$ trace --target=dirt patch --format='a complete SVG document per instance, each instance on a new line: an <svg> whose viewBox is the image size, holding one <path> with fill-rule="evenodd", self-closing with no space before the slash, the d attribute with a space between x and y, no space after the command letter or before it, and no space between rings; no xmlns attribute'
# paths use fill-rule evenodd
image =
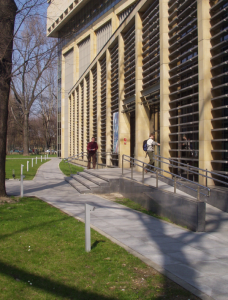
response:
<svg viewBox="0 0 228 300"><path fill-rule="evenodd" d="M1 204L10 203L15 203L19 202L19 197L15 197L13 198L9 197L5 196L7 197L0 197L0 206Z"/></svg>
<svg viewBox="0 0 228 300"><path fill-rule="evenodd" d="M104 194L100 195L100 194L96 196L101 196L103 198L107 199L111 201L117 201L115 200L121 201L119 200L124 199L124 196L122 194L118 193L112 193L108 194Z"/></svg>

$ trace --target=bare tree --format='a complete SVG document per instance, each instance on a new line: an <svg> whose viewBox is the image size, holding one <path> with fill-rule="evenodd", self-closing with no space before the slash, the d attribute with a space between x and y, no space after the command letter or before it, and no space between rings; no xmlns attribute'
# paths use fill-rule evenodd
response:
<svg viewBox="0 0 228 300"><path fill-rule="evenodd" d="M5 168L6 146L7 129L8 109L8 102L10 90L11 75L12 67L12 57L13 43L14 27L15 19L17 8L14 0L10 0L6 1L4 0L0 0L0 197L6 196L5 185Z"/></svg>
<svg viewBox="0 0 228 300"><path fill-rule="evenodd" d="M34 18L25 20L25 24L24 29L21 34L21 39L17 39L15 42L16 48L14 52L14 58L17 63L14 67L16 71L13 77L11 86L16 100L20 106L23 112L23 145L24 155L28 155L29 151L29 117L32 107L37 99L39 99L42 94L52 83L44 79L44 74L52 65L53 61L56 57L57 53L55 49L55 42L49 40L46 36L45 26L39 17L32 17Z"/></svg>
<svg viewBox="0 0 228 300"><path fill-rule="evenodd" d="M56 137L57 123L57 114L56 107L57 99L55 94L51 93L49 97L40 97L40 111L39 115L41 119L42 123L42 131L45 142L45 148L48 149L51 145Z"/></svg>

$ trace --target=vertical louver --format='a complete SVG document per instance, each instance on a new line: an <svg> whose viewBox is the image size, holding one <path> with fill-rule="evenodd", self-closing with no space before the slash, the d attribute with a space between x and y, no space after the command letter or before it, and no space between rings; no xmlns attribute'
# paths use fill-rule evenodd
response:
<svg viewBox="0 0 228 300"><path fill-rule="evenodd" d="M69 139L70 143L69 156L72 156L72 98L70 95L69 100Z"/></svg>
<svg viewBox="0 0 228 300"><path fill-rule="evenodd" d="M119 111L119 57L118 50L119 52L118 42L111 50L110 48L111 64L111 149L113 149L113 114ZM113 157L112 157L113 159L115 158ZM116 156L115 159L117 158Z"/></svg>
<svg viewBox="0 0 228 300"><path fill-rule="evenodd" d="M212 67L211 71L212 75L211 83L212 81L212 127L213 125L212 134L213 138L212 142L213 148L212 152L214 169L224 174L228 174L228 35L227 31L228 27L228 1L220 1L213 5L210 11L211 17L211 53L212 57L211 59Z"/></svg>
<svg viewBox="0 0 228 300"><path fill-rule="evenodd" d="M72 120L72 155L75 155L75 92L73 92L72 97L72 115L73 113Z"/></svg>
<svg viewBox="0 0 228 300"><path fill-rule="evenodd" d="M181 158L181 162L187 162L198 167L199 132L198 134L199 127L198 94L198 42L197 19L197 0L183 0L177 1L171 0L169 3L169 36L170 80L170 111L170 132L171 157L176 158Z"/></svg>
<svg viewBox="0 0 228 300"><path fill-rule="evenodd" d="M93 135L97 141L97 68L96 68L92 70L93 82Z"/></svg>
<svg viewBox="0 0 228 300"><path fill-rule="evenodd" d="M144 13L142 16L143 34L143 47L142 51L143 59L143 90L147 89L155 84L159 83L160 77L160 44L159 21L159 0L155 0L150 6Z"/></svg>
<svg viewBox="0 0 228 300"><path fill-rule="evenodd" d="M106 56L100 61L101 73L101 78L100 82L101 84L101 107L100 116L101 124L100 122L101 130L101 155L102 163L105 164L106 164L106 154L105 156L106 148Z"/></svg>
<svg viewBox="0 0 228 300"><path fill-rule="evenodd" d="M81 131L81 152L84 152L84 81L82 81L80 85L81 89L81 119L80 121L81 125L80 123Z"/></svg>
<svg viewBox="0 0 228 300"><path fill-rule="evenodd" d="M86 143L88 144L90 140L90 77L89 75L85 78L86 82Z"/></svg>
<svg viewBox="0 0 228 300"><path fill-rule="evenodd" d="M123 35L124 41L124 95L125 99L132 97L135 93L135 24Z"/></svg>
<svg viewBox="0 0 228 300"><path fill-rule="evenodd" d="M80 124L79 117L79 89L77 86L76 91L77 102L76 100L77 106L77 153L78 155L80 150L79 145L79 122Z"/></svg>

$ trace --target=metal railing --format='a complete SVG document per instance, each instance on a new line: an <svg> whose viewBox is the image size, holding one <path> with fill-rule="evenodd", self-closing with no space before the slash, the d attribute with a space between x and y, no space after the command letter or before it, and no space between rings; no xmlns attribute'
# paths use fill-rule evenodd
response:
<svg viewBox="0 0 228 300"><path fill-rule="evenodd" d="M177 185L180 185L185 187L197 193L197 198L198 202L200 199L200 195L202 195L208 197L210 196L210 188L204 186L198 183L192 181L188 179L182 177L178 175L165 170L155 166L151 166L150 164L144 162L134 158L127 155L122 155L122 176L124 175L124 171L123 164L124 166L124 161L126 161L130 163L131 171L131 179L133 179L133 166L137 166L142 168L142 183L144 183L144 171L150 172L156 175L156 187L158 187L158 178L161 177L169 180L173 182L174 189L174 193L176 193ZM186 185L181 182L177 181L177 177L183 179L187 182L192 184L192 185L196 187L196 188ZM166 176L160 173L159 172L159 171L171 175L172 178ZM200 189L206 190L206 194L201 191ZM149 168L153 167L153 171Z"/></svg>
<svg viewBox="0 0 228 300"><path fill-rule="evenodd" d="M109 164L107 164L107 159L108 155L110 157L110 161L117 161L120 159L118 158L114 158L111 156L119 156L119 154L111 152L98 152L97 150L96 155L96 166L97 170L99 167L106 167L115 168L119 166L117 164L117 166ZM63 159L65 163L69 163L68 164L71 172L70 163L71 162L76 161L89 163L88 162L88 152L82 152L78 154L76 154L67 158ZM106 164L102 163L100 161L105 160ZM100 160L99 159L100 157Z"/></svg>
<svg viewBox="0 0 228 300"><path fill-rule="evenodd" d="M182 163L177 160L176 160L169 158L163 157L159 155L154 155L154 160L161 163L166 164L172 169L172 174L174 169L178 169L181 170L186 171L187 177L188 180L191 173L194 177L196 175L205 178L206 183L205 184L206 188L208 185L208 179L212 180L218 183L223 184L228 186L228 176L226 176L216 172L210 171L206 169L202 169L188 164ZM220 180L210 176L208 174L224 178L226 181ZM183 179L182 175L181 178L182 179ZM184 158L181 159L184 160Z"/></svg>

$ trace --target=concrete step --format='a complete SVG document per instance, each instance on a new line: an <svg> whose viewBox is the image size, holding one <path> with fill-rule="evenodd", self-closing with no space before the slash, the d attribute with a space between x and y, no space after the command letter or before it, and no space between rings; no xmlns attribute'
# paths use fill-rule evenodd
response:
<svg viewBox="0 0 228 300"><path fill-rule="evenodd" d="M96 173L95 175L92 171L88 170L84 170L85 173L92 175L92 176L100 179L104 181L109 182L109 178L108 180L105 176L100 175L102 174L97 174L97 170L96 169Z"/></svg>
<svg viewBox="0 0 228 300"><path fill-rule="evenodd" d="M98 175L93 174L93 175L87 172L80 172L77 174L88 180L99 186L108 186L109 184L109 182L98 177L96 176Z"/></svg>
<svg viewBox="0 0 228 300"><path fill-rule="evenodd" d="M80 176L80 171L79 173L75 175L76 174L72 174L71 177L73 178L81 184L85 186L86 188L90 189L99 187L98 185L91 181L87 179L82 176Z"/></svg>
<svg viewBox="0 0 228 300"><path fill-rule="evenodd" d="M82 184L78 181L71 177L65 177L65 181L67 182L81 194L86 194L91 193L91 190L84 185Z"/></svg>

